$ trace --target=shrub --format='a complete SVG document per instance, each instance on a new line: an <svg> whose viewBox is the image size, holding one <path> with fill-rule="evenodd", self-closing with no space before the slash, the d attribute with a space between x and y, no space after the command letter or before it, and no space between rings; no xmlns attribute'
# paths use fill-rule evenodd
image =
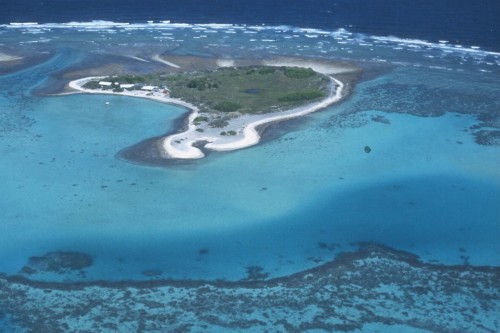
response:
<svg viewBox="0 0 500 333"><path fill-rule="evenodd" d="M229 130L231 131L227 131L227 135L232 136L238 135L237 134L237 132L233 130Z"/></svg>
<svg viewBox="0 0 500 333"><path fill-rule="evenodd" d="M198 116L194 118L194 122L198 122L207 121L210 119L206 116Z"/></svg>
<svg viewBox="0 0 500 333"><path fill-rule="evenodd" d="M210 127L215 128L222 128L228 125L228 123L227 119L223 118L219 118L212 120L209 124Z"/></svg>
<svg viewBox="0 0 500 333"><path fill-rule="evenodd" d="M297 102L311 100L321 97L325 96L324 95L321 91L315 90L309 90L307 91L293 92L277 99L281 102Z"/></svg>
<svg viewBox="0 0 500 333"><path fill-rule="evenodd" d="M90 89L96 89L100 88L99 82L93 80L88 82L83 85L83 88Z"/></svg>
<svg viewBox="0 0 500 333"><path fill-rule="evenodd" d="M167 75L163 76L162 74L162 78L163 78L168 81L173 82L178 81L182 79L182 76L181 75L177 75L169 74L171 75Z"/></svg>
<svg viewBox="0 0 500 333"><path fill-rule="evenodd" d="M220 133L221 136L225 136L228 134L224 131Z"/></svg>
<svg viewBox="0 0 500 333"><path fill-rule="evenodd" d="M285 69L285 73L284 73L288 78L292 78L299 79L308 78L313 76L316 75L316 72L310 68L292 67L286 67Z"/></svg>
<svg viewBox="0 0 500 333"><path fill-rule="evenodd" d="M240 104L232 101L221 101L214 106L214 109L219 111L226 112L232 112L236 111L242 107Z"/></svg>
<svg viewBox="0 0 500 333"><path fill-rule="evenodd" d="M259 280L263 280L269 277L269 273L265 272L263 267L259 266L248 266L246 269L247 273L247 277L246 280L254 281Z"/></svg>
<svg viewBox="0 0 500 333"><path fill-rule="evenodd" d="M270 74L275 72L276 70L276 68L270 67L265 67L259 70L259 74L264 75Z"/></svg>
<svg viewBox="0 0 500 333"><path fill-rule="evenodd" d="M201 91L205 90L206 89L218 88L219 86L218 82L215 82L212 78L208 78L207 77L203 78L200 78L192 79L187 83L187 87L193 89L195 88Z"/></svg>
<svg viewBox="0 0 500 333"><path fill-rule="evenodd" d="M113 77L112 81L122 83L131 84L140 83L144 83L146 82L146 78L144 76L126 75L120 75L122 76Z"/></svg>

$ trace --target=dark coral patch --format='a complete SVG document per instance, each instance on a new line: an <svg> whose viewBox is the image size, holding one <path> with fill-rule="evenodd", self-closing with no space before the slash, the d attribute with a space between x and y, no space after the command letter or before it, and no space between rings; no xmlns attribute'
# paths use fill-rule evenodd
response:
<svg viewBox="0 0 500 333"><path fill-rule="evenodd" d="M47 253L41 256L36 256L30 257L27 265L21 269L21 273L32 274L36 272L49 272L62 273L70 271L77 271L91 266L93 263L92 257L86 254L77 252L56 251Z"/></svg>
<svg viewBox="0 0 500 333"><path fill-rule="evenodd" d="M492 146L500 146L500 130L482 130L475 133L474 134L475 139L476 143L483 145Z"/></svg>

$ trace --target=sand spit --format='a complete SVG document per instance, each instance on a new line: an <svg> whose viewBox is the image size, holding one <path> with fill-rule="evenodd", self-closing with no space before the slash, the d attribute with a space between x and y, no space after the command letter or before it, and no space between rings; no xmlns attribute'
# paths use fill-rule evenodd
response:
<svg viewBox="0 0 500 333"><path fill-rule="evenodd" d="M143 62L149 62L149 61L139 57L135 56L130 56L131 59L137 60Z"/></svg>
<svg viewBox="0 0 500 333"><path fill-rule="evenodd" d="M345 84L330 75L359 72L359 68L348 63L308 60L282 57L270 60L259 60L209 59L203 60L204 64L210 67L214 65L218 67L237 66L247 66L253 64L272 66L286 66L309 67L330 77L331 81L329 92L326 98L306 105L288 110L255 115L242 115L228 120L228 124L223 128L212 128L195 122L196 118L200 115L199 110L196 106L179 99L170 98L159 92L135 91L128 92L96 91L83 88L84 84L90 80L102 77L89 77L72 81L68 84L70 88L86 93L123 95L133 97L146 98L166 103L179 105L187 108L191 111L187 119L187 124L181 132L170 135L160 140L160 145L165 151L161 154L170 159L198 159L206 156L197 145L202 142L206 143L204 148L216 151L228 151L245 148L258 144L261 138L257 127L266 124L296 118L325 108L339 101L346 95ZM181 66L163 59L158 54L151 58L156 61L164 63L173 68L182 68ZM229 131L234 135L224 135Z"/></svg>
<svg viewBox="0 0 500 333"><path fill-rule="evenodd" d="M218 59L216 62L216 64L220 67L234 67L236 63L235 60L231 59Z"/></svg>
<svg viewBox="0 0 500 333"><path fill-rule="evenodd" d="M0 62L9 62L24 59L21 57L10 55L0 52Z"/></svg>
<svg viewBox="0 0 500 333"><path fill-rule="evenodd" d="M131 91L133 92L126 91L122 92L104 91L97 91L83 88L83 85L91 80L104 78L105 76L101 77L89 77L71 81L67 84L70 88L86 93L95 94L99 94L120 95L132 97L144 98L162 102L169 104L179 105L188 109L197 110L195 106L191 104L181 100L167 97L162 94L158 93L156 94L145 91Z"/></svg>
<svg viewBox="0 0 500 333"><path fill-rule="evenodd" d="M327 74L335 74L360 72L360 68L351 62L346 61L319 59L311 59L295 57L286 57L282 56L264 59L240 58L210 58L194 56L162 55L154 55L151 59L167 64L176 68L181 68L188 71L199 70L213 70L220 67L234 67L257 66L284 66L309 67L320 73Z"/></svg>
<svg viewBox="0 0 500 333"><path fill-rule="evenodd" d="M176 68L180 68L181 67L177 65L164 59L159 56L161 55L153 55L151 59L158 62L165 64L170 67Z"/></svg>
<svg viewBox="0 0 500 333"><path fill-rule="evenodd" d="M360 69L354 65L350 63L345 62L341 62L333 63L325 61L320 61L304 59L300 59L285 57L278 57L278 58L267 60L262 60L261 64L265 66L280 66L299 67L312 68L315 72L331 75L349 73L356 72Z"/></svg>

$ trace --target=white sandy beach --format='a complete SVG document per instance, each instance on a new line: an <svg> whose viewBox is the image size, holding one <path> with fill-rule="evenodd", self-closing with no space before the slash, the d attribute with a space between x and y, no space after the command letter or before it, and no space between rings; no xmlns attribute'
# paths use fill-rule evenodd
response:
<svg viewBox="0 0 500 333"><path fill-rule="evenodd" d="M129 92L130 91L117 92L100 90L100 91L82 88L84 84L94 79L100 79L105 77L87 77L80 79L71 81L67 84L72 89L91 94L101 94L118 95L149 99L169 104L179 105L188 109L191 110L189 117L188 131L192 129L194 133L199 133L195 131L195 126L192 121L198 116L198 108L195 106L182 100L167 97L162 94L152 94L146 91L137 91ZM182 145L175 144L173 141L171 144L172 148L167 149L165 142L168 140L176 141L171 139L175 136L170 136L165 139L163 145L166 151L167 157L172 158L186 159L187 158L200 158L204 156L199 149L196 148L186 142ZM194 142L209 138L199 138ZM184 138L178 138L183 141L184 141Z"/></svg>
<svg viewBox="0 0 500 333"><path fill-rule="evenodd" d="M299 67L310 68L319 73L327 75L332 75L352 72L360 70L353 65L341 64L335 64L317 61L311 60L303 60L297 61L297 59L284 57L279 57L274 59L268 60L263 60L261 65L268 66L278 66Z"/></svg>
<svg viewBox="0 0 500 333"><path fill-rule="evenodd" d="M282 112L270 114L267 114L262 118L249 123L241 128L241 137L234 141L225 143L221 143L213 142L205 145L205 148L220 151L225 151L245 148L257 144L260 140L260 136L256 128L267 123L285 120L305 115L327 107L328 106L338 101L342 98L342 93L344 86L342 82L332 77L330 78L338 85L332 88L328 97L319 102Z"/></svg>
<svg viewBox="0 0 500 333"><path fill-rule="evenodd" d="M22 58L23 57L14 56L10 55L0 52L0 62L8 62L17 60L21 60Z"/></svg>
<svg viewBox="0 0 500 333"><path fill-rule="evenodd" d="M285 111L258 115L244 115L234 119L228 120L229 124L223 129L213 129L205 128L203 133L198 132L196 127L193 123L194 118L199 114L194 111L189 118L189 127L181 133L174 134L165 138L163 142L163 146L168 155L177 158L194 159L204 157L203 151L193 146L196 142L203 141L208 141L204 148L216 151L227 151L245 148L257 144L260 140L260 136L256 128L267 123L285 120L305 115L326 107L338 101L342 98L342 94L344 85L341 81L331 78L334 83L327 98L315 103ZM238 133L234 136L223 136L219 133L227 130L232 130Z"/></svg>
<svg viewBox="0 0 500 333"><path fill-rule="evenodd" d="M196 159L204 157L204 153L198 148L194 146L197 142L207 142L204 148L216 151L227 151L245 148L259 143L260 136L256 128L267 123L281 121L305 115L324 108L340 100L343 96L344 83L330 76L332 82L328 96L320 101L285 111L254 115L244 115L228 120L228 125L223 128L211 128L205 124L195 124L195 118L200 115L199 109L195 106L182 100L168 97L161 93L152 93L145 91L133 91L115 92L102 90L98 91L83 88L84 84L93 79L99 79L103 77L89 77L71 81L68 87L82 92L96 94L109 94L152 99L160 102L178 105L187 108L192 111L189 115L187 127L181 132L167 136L163 139L162 144L166 158L181 159ZM324 73L337 70L331 67L323 68L317 65L316 70ZM237 135L221 135L221 132L234 131ZM268 65L283 66L281 61ZM304 65L295 63L291 64L287 62L286 65Z"/></svg>
<svg viewBox="0 0 500 333"><path fill-rule="evenodd" d="M168 61L160 57L160 55L153 55L151 59L158 62L162 63L170 67L177 68L181 68L178 65Z"/></svg>

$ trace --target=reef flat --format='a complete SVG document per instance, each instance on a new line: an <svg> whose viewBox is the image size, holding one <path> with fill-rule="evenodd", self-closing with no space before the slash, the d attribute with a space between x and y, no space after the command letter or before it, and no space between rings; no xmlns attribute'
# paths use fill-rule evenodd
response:
<svg viewBox="0 0 500 333"><path fill-rule="evenodd" d="M448 266L423 263L415 255L374 244L361 244L358 251L341 254L332 261L312 269L284 277L268 280L257 268L249 270L247 279L234 282L221 281L161 280L108 282L55 283L36 281L17 276L4 276L0 278L0 302L4 318L16 332L27 331L42 332L61 332L74 331L78 326L78 332L200 332L204 331L273 332L301 332L312 330L319 332L354 332L370 324L426 332L498 332L500 328L500 267Z"/></svg>

